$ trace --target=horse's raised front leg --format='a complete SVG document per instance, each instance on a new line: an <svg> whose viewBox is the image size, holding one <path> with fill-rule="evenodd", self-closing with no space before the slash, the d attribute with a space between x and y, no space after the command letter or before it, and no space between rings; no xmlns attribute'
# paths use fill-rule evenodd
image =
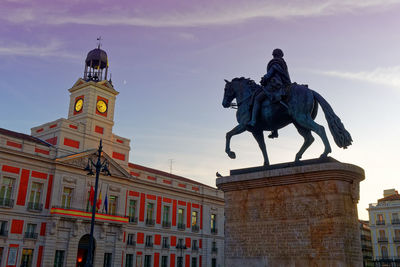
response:
<svg viewBox="0 0 400 267"><path fill-rule="evenodd" d="M235 152L231 151L230 148L230 141L232 137L233 136L241 133L245 131L246 130L246 126L241 124L239 124L230 131L226 133L226 146L225 151L231 159L235 159L236 157Z"/></svg>
<svg viewBox="0 0 400 267"><path fill-rule="evenodd" d="M269 161L267 153L266 148L263 131L254 131L256 132L252 132L252 133L258 144L262 152L264 159L264 166L268 166L269 165Z"/></svg>
<svg viewBox="0 0 400 267"><path fill-rule="evenodd" d="M295 160L296 162L300 160L303 154L310 145L314 142L314 138L312 135L310 130L305 128L301 126L296 123L294 123L295 126L300 135L303 136L304 140L303 144L300 149L296 155Z"/></svg>

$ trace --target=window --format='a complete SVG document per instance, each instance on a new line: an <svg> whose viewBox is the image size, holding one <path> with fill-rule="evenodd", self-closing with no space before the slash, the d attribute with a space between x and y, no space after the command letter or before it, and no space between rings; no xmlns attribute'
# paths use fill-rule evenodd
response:
<svg viewBox="0 0 400 267"><path fill-rule="evenodd" d="M178 256L177 259L177 267L183 267L183 257L182 256Z"/></svg>
<svg viewBox="0 0 400 267"><path fill-rule="evenodd" d="M211 233L217 233L216 222L216 216L215 214L211 214L210 221Z"/></svg>
<svg viewBox="0 0 400 267"><path fill-rule="evenodd" d="M162 244L162 248L169 248L169 242L168 237L163 237Z"/></svg>
<svg viewBox="0 0 400 267"><path fill-rule="evenodd" d="M126 254L126 262L125 267L134 267L133 254Z"/></svg>
<svg viewBox="0 0 400 267"><path fill-rule="evenodd" d="M25 238L29 238L36 239L37 237L36 229L37 225L36 224L32 224L28 223L26 228L25 237Z"/></svg>
<svg viewBox="0 0 400 267"><path fill-rule="evenodd" d="M132 200L129 201L129 218L130 222L137 222L136 215L136 208L137 202L138 201L130 199Z"/></svg>
<svg viewBox="0 0 400 267"><path fill-rule="evenodd" d="M398 214L399 213L394 213L393 212L392 217L394 220L398 220L399 219Z"/></svg>
<svg viewBox="0 0 400 267"><path fill-rule="evenodd" d="M184 210L185 211L183 208L179 208L178 211L178 229L185 229L184 218L184 212L185 214Z"/></svg>
<svg viewBox="0 0 400 267"><path fill-rule="evenodd" d="M151 255L145 255L144 263L144 267L151 267Z"/></svg>
<svg viewBox="0 0 400 267"><path fill-rule="evenodd" d="M380 225L385 224L385 222L383 214L377 214L377 219L376 224Z"/></svg>
<svg viewBox="0 0 400 267"><path fill-rule="evenodd" d="M181 238L179 239L178 240L178 248L183 248L184 244L183 239Z"/></svg>
<svg viewBox="0 0 400 267"><path fill-rule="evenodd" d="M136 245L135 236L135 234L128 234L127 241L127 245L134 246Z"/></svg>
<svg viewBox="0 0 400 267"><path fill-rule="evenodd" d="M15 182L15 179L10 178L6 177L3 177L0 192L0 206L12 206L12 200L13 190Z"/></svg>
<svg viewBox="0 0 400 267"><path fill-rule="evenodd" d="M395 229L395 236L396 238L400 238L400 229Z"/></svg>
<svg viewBox="0 0 400 267"><path fill-rule="evenodd" d="M191 267L197 267L197 258L196 257L192 257L192 262Z"/></svg>
<svg viewBox="0 0 400 267"><path fill-rule="evenodd" d="M63 208L70 208L70 207L72 196L73 189L72 188L64 187L62 197L62 202L61 204Z"/></svg>
<svg viewBox="0 0 400 267"><path fill-rule="evenodd" d="M212 258L212 260L211 264L212 262L211 267L217 267L217 263L216 258Z"/></svg>
<svg viewBox="0 0 400 267"><path fill-rule="evenodd" d="M169 218L170 216L170 207L168 206L164 206L163 209L163 225L166 224L168 224L170 220Z"/></svg>
<svg viewBox="0 0 400 267"><path fill-rule="evenodd" d="M161 261L161 267L168 267L168 256L162 256Z"/></svg>
<svg viewBox="0 0 400 267"><path fill-rule="evenodd" d="M8 236L7 227L8 222L6 221L0 221L0 236ZM1 254L0 256L1 258Z"/></svg>
<svg viewBox="0 0 400 267"><path fill-rule="evenodd" d="M3 258L3 249L4 251L3 247L0 247L0 266L2 266Z"/></svg>
<svg viewBox="0 0 400 267"><path fill-rule="evenodd" d="M198 241L196 240L192 240L192 250L198 250Z"/></svg>
<svg viewBox="0 0 400 267"><path fill-rule="evenodd" d="M382 258L388 258L388 254L387 247L386 246L382 246L381 249L381 254Z"/></svg>
<svg viewBox="0 0 400 267"><path fill-rule="evenodd" d="M154 204L152 203L148 203L147 206L147 217L145 217L149 220L153 220L154 206Z"/></svg>
<svg viewBox="0 0 400 267"><path fill-rule="evenodd" d="M192 214L192 226L197 226L198 222L198 213L197 211L193 211Z"/></svg>
<svg viewBox="0 0 400 267"><path fill-rule="evenodd" d="M43 184L39 183L33 182L31 188L30 196L28 206L29 209L37 210L41 210L42 208L40 203L41 201L41 197Z"/></svg>
<svg viewBox="0 0 400 267"><path fill-rule="evenodd" d="M112 215L116 215L117 208L117 204L118 198L117 196L110 195L108 199L109 203L108 213Z"/></svg>
<svg viewBox="0 0 400 267"><path fill-rule="evenodd" d="M27 267L31 267L32 266L33 250L34 249L23 249L22 254L21 262L21 266Z"/></svg>
<svg viewBox="0 0 400 267"><path fill-rule="evenodd" d="M105 253L104 256L104 262L103 267L111 267L112 265L112 253Z"/></svg>
<svg viewBox="0 0 400 267"><path fill-rule="evenodd" d="M63 267L64 265L64 261L65 251L61 250L56 250L54 263L54 267Z"/></svg>
<svg viewBox="0 0 400 267"><path fill-rule="evenodd" d="M145 246L148 247L153 247L152 238L152 236L151 235L147 235L146 237Z"/></svg>
<svg viewBox="0 0 400 267"><path fill-rule="evenodd" d="M211 252L213 253L217 253L217 246L216 241L213 241L212 243Z"/></svg>
<svg viewBox="0 0 400 267"><path fill-rule="evenodd" d="M385 237L385 230L379 230L379 237Z"/></svg>
<svg viewBox="0 0 400 267"><path fill-rule="evenodd" d="M397 256L400 257L400 246L397 246Z"/></svg>

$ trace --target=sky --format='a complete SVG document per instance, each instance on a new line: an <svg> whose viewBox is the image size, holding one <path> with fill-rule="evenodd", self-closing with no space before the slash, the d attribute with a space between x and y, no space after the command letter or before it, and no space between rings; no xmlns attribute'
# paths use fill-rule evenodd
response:
<svg viewBox="0 0 400 267"><path fill-rule="evenodd" d="M330 156L342 162L354 164L365 170L366 178L360 185L359 218L368 219L367 205L382 197L383 189L400 188L398 171L400 143L399 103L400 99L400 23L400 0L338 0L268 1L246 0L184 0L84 1L0 0L0 85L2 112L0 116L0 127L29 134L31 128L68 115L69 89L83 73L85 59L88 52L97 46L96 37L102 36L102 47L107 53L114 86L120 93L117 98L114 133L131 139L130 162L170 172L172 159L172 172L215 187L215 171L229 176L229 170L257 166L263 163L262 155L252 135L247 132L232 138L231 147L238 157L233 161L224 152L226 132L236 126L235 110L221 107L225 80L243 76L259 81L264 74L273 49L279 47L284 51L292 81L307 84L327 100L353 137L354 144L345 150L336 147L329 132L328 134L333 150ZM278 139L265 139L271 164L293 161L303 139L292 125L280 130ZM322 142L318 138L304 155L304 159L317 158L323 151ZM322 109L315 120L328 129Z"/></svg>

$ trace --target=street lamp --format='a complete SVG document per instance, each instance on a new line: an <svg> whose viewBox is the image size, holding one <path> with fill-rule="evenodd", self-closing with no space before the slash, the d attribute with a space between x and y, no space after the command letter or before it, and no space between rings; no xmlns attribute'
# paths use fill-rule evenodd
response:
<svg viewBox="0 0 400 267"><path fill-rule="evenodd" d="M111 174L108 168L108 162L106 159L102 162L101 163L102 145L102 140L100 140L99 148L98 149L97 161L95 164L92 159L89 158L88 161L87 165L84 170L88 172L87 175L92 175L94 174L93 169L94 167L96 176L95 181L95 189L93 202L92 207L92 215L91 222L90 239L87 259L85 265L85 267L93 267L93 236L95 220L96 206L97 199L98 183L100 172L104 173L104 175L111 176Z"/></svg>
<svg viewBox="0 0 400 267"><path fill-rule="evenodd" d="M181 239L179 239L177 244L176 249L180 250L180 255L182 256L178 257L177 267L183 267L183 250L186 250L187 249L186 244L183 244L183 240Z"/></svg>

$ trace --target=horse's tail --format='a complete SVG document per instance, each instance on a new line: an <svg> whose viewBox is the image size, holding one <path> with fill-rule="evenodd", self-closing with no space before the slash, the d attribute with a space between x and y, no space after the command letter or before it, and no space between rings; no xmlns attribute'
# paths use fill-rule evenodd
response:
<svg viewBox="0 0 400 267"><path fill-rule="evenodd" d="M316 92L312 90L314 97L318 102L321 106L326 118L330 130L337 146L345 149L352 144L352 139L350 134L345 128L339 117L335 114L333 110L329 104L321 95Z"/></svg>

